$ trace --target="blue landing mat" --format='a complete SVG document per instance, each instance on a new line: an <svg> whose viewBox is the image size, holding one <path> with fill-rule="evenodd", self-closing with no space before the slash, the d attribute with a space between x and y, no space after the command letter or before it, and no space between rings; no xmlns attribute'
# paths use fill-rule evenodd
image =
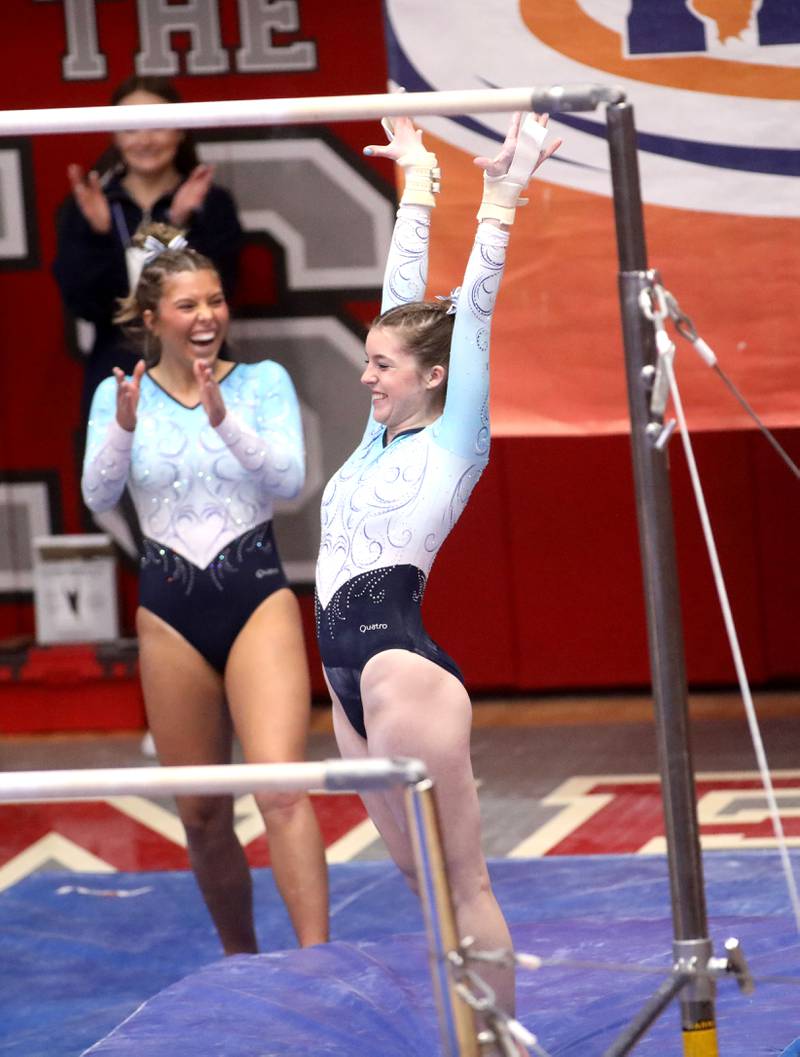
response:
<svg viewBox="0 0 800 1057"><path fill-rule="evenodd" d="M227 959L191 975L150 1000L129 1020L87 1052L94 1057L269 1057L283 1057L291 1053L313 1053L317 1057L431 1057L437 1050L437 1030L422 936L397 936L380 942L335 943L309 950ZM661 978L563 968L520 974L518 989L519 1017L553 1057L600 1055L643 1005ZM613 925L583 921L540 922L514 928L516 947L558 959L584 958L668 967L671 938L668 922L624 918ZM732 980L720 987L716 1007L720 1052L727 1057L779 1054L795 1035L798 1019L797 989L765 984L754 997L742 998ZM736 919L718 922L720 940L735 931L759 972L800 975L800 943L791 948L767 926L785 933L788 918ZM667 1011L636 1048L635 1053L652 1057L680 1057L683 1053L677 1006Z"/></svg>
<svg viewBox="0 0 800 1057"><path fill-rule="evenodd" d="M390 863L356 863L331 868L332 944L309 951L294 951L291 933L268 870L255 871L256 900L264 955L219 960L219 948L189 874L34 875L0 896L0 1056L5 1057L76 1057L89 1046L93 1057L270 1057L304 1050L328 1057L372 1057L377 1054L432 1057L435 1030L419 908ZM671 942L666 864L662 857L592 857L492 862L492 879L519 949L553 957L669 966ZM519 1016L555 1057L599 1055L655 987L659 977L553 968L519 975ZM728 934L740 937L755 973L800 977L800 948L776 854L752 852L734 855L717 851L704 857L711 932L717 953ZM720 983L717 1012L722 1057L778 1056L800 1035L800 991L794 986L763 983L752 997L742 997L732 981ZM634 1052L654 1057L680 1057L682 1050L676 1008L668 1010Z"/></svg>

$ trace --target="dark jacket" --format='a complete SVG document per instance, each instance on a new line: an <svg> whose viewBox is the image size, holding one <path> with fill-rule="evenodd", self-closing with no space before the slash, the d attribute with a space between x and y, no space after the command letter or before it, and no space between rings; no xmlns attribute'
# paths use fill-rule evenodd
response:
<svg viewBox="0 0 800 1057"><path fill-rule="evenodd" d="M112 227L108 234L98 234L90 226L72 197L63 204L58 217L58 246L53 272L70 315L94 323L95 335L91 350L85 361L85 375L82 399L82 417L85 422L94 389L117 365L129 374L138 357L112 319L117 307L117 300L129 293L125 250L142 221L168 221L167 215L175 192L163 196L155 203L148 217L123 188L120 177L113 177L105 188L112 214ZM193 214L186 234L190 246L211 259L219 271L227 297L231 297L235 286L242 231L233 200L227 189L212 185L201 208Z"/></svg>

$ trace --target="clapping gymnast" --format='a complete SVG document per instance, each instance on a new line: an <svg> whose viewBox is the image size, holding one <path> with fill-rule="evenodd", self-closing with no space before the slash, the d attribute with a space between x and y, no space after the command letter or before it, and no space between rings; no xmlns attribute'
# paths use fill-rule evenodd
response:
<svg viewBox="0 0 800 1057"><path fill-rule="evenodd" d="M162 765L210 765L230 762L234 730L247 763L293 762L304 758L310 708L310 685L298 603L287 583L273 537L273 501L297 495L304 481L304 451L298 401L286 371L277 362L235 363L220 359L228 329L229 312L219 271L174 229L162 224L149 227L136 238L147 256L134 292L123 301L114 321L138 335L143 356L128 376L119 368L98 386L92 402L82 483L84 500L93 512L111 509L128 483L144 537L137 618L142 683L149 725ZM195 795L176 797L194 873L226 954L256 952L250 869L234 829L233 797ZM324 942L328 935L327 877L322 840L310 799L305 795L258 793L254 795L264 819L275 879L301 946Z"/></svg>

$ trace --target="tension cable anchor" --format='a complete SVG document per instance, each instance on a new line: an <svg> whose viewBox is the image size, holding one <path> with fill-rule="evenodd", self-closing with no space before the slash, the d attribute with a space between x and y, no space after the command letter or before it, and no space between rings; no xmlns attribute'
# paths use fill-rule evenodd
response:
<svg viewBox="0 0 800 1057"><path fill-rule="evenodd" d="M496 991L468 964L475 962L507 967L513 966L515 961L513 953L504 949L493 951L479 951L474 949L474 938L467 937L461 941L461 949L448 955L455 981L455 992L486 1023L486 1028L478 1033L478 1041L481 1046L493 1046L504 1057L519 1057L519 1043L538 1057L550 1057L539 1044L537 1037L497 1004Z"/></svg>
<svg viewBox="0 0 800 1057"><path fill-rule="evenodd" d="M656 421L650 422L646 427L645 432L653 447L659 451L663 451L666 447L677 425L677 419L671 418L665 423L660 423Z"/></svg>
<svg viewBox="0 0 800 1057"><path fill-rule="evenodd" d="M800 468L779 442L732 380L720 366L713 350L699 335L691 319L682 309L673 294L656 283L652 290L659 291L667 311L679 335L690 343L706 365L712 368L747 413L753 420L779 456L796 478L800 479ZM644 289L640 295L640 304L649 291ZM647 309L642 305L643 310L647 316Z"/></svg>
<svg viewBox="0 0 800 1057"><path fill-rule="evenodd" d="M690 317L683 312L677 300L670 291L664 290L663 295L667 310L678 333L686 340L690 342L703 360L710 367L717 366L717 358L714 352L710 347L699 335Z"/></svg>

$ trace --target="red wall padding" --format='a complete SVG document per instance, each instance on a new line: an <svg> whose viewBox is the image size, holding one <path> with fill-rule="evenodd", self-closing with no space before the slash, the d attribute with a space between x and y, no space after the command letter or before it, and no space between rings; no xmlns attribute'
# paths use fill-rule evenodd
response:
<svg viewBox="0 0 800 1057"><path fill-rule="evenodd" d="M426 622L433 637L456 659L472 690L538 691L645 686L650 679L629 441L625 435L595 438L501 438L494 441L490 464L433 569L424 602ZM694 445L723 572L749 678L756 684L791 682L800 678L800 568L796 545L800 526L800 488L761 434L737 432L697 435ZM679 437L672 437L671 475L688 678L692 685L733 685L735 675ZM301 598L315 693L325 693L314 636L313 597L305 593ZM122 574L123 624L131 634L136 593L132 574ZM15 606L15 624L2 634L30 634L34 628L31 605ZM800 455L800 429L777 434L796 460Z"/></svg>
<svg viewBox="0 0 800 1057"><path fill-rule="evenodd" d="M650 678L629 438L613 436L597 438L502 438L494 442L490 466L433 571L425 602L427 622L433 635L456 658L473 688L521 691L646 685ZM797 617L800 577L796 542L800 519L800 488L760 433L698 434L693 444L748 675L755 684L794 680L800 676L800 622ZM734 684L735 674L680 440L671 440L671 475L688 678L693 685ZM800 430L779 433L783 445L798 458Z"/></svg>
<svg viewBox="0 0 800 1057"><path fill-rule="evenodd" d="M514 693L645 687L650 679L629 442L624 435L598 438L502 438L493 442L491 461L467 509L436 562L423 603L430 634L459 662L472 693L498 691ZM800 522L800 489L760 433L700 434L693 441L749 679L755 686L796 681L800 678L800 622L797 618L800 578L796 544ZM114 681L86 679L79 695L72 648L32 651L21 682L0 662L0 730L109 729L141 725L143 712L135 677L116 671ZM736 684L734 672L679 438L671 440L671 473L688 679L692 686ZM314 633L313 596L304 593L301 602L315 697L327 700ZM135 603L135 578L127 570L122 576L124 621L130 634ZM17 632L32 632L34 619L30 606L19 606ZM782 444L800 458L800 430L779 433Z"/></svg>

